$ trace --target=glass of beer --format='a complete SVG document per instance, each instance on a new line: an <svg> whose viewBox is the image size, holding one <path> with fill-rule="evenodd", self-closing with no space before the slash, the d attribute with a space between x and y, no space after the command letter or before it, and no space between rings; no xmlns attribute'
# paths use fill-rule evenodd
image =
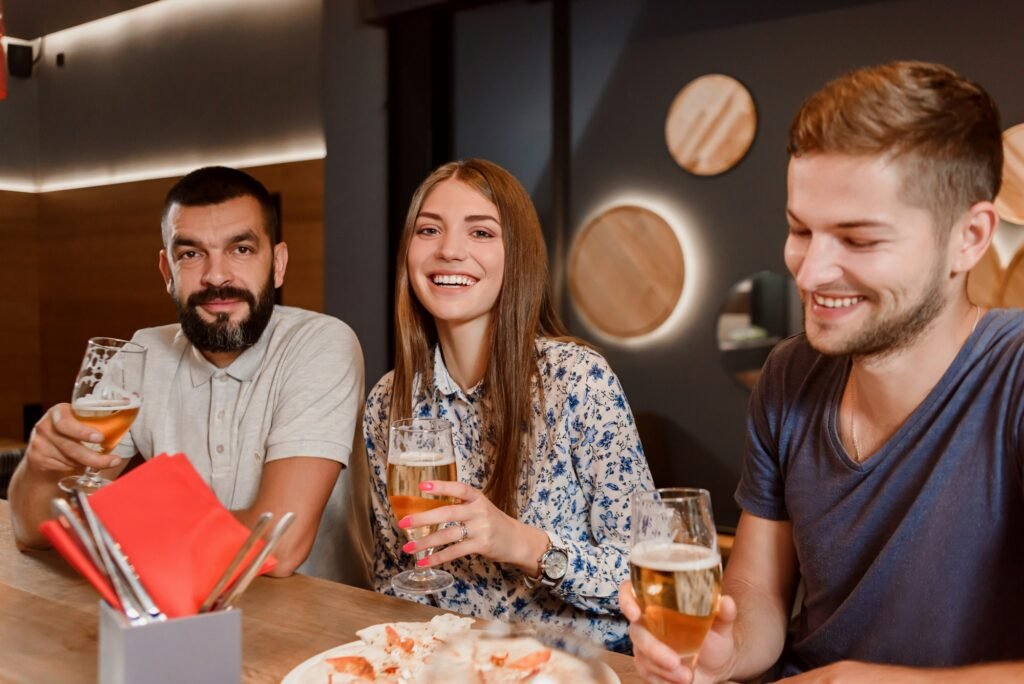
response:
<svg viewBox="0 0 1024 684"><path fill-rule="evenodd" d="M632 501L632 543L630 561L633 590L643 612L642 623L652 634L675 650L687 666L694 668L702 644L717 613L722 581L721 563L709 492L703 489L671 488L636 492Z"/></svg>
<svg viewBox="0 0 1024 684"><path fill-rule="evenodd" d="M420 490L419 483L435 480L455 481L457 473L450 422L443 419L409 419L393 422L390 429L387 470L387 489L390 504L397 521L410 515L458 502L450 497L437 496ZM397 591L418 595L435 593L453 585L454 579L450 573L430 568L416 568L399 574L392 578L392 585ZM437 531L437 524L410 528L404 530L410 540L417 540ZM433 548L418 551L415 556L417 561L432 552Z"/></svg>
<svg viewBox="0 0 1024 684"><path fill-rule="evenodd" d="M72 394L71 409L76 419L104 436L99 444L83 443L101 454L107 454L115 447L130 427L141 407L142 389L146 351L144 347L132 342L114 338L97 337L89 340ZM60 488L68 493L78 490L91 492L111 482L92 468L86 468L82 474L62 478L59 483Z"/></svg>

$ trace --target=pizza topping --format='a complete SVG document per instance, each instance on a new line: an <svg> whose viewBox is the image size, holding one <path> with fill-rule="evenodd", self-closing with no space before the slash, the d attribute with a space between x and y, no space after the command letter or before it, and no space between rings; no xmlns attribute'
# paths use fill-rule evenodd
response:
<svg viewBox="0 0 1024 684"><path fill-rule="evenodd" d="M511 662L505 666L511 669L522 670L532 670L549 661L551 657L551 649L544 649L529 654Z"/></svg>
<svg viewBox="0 0 1024 684"><path fill-rule="evenodd" d="M324 661L337 672L344 674L349 674L356 677L370 681L374 681L376 674L374 669L370 662L365 658L361 656L339 656L341 657L328 658Z"/></svg>

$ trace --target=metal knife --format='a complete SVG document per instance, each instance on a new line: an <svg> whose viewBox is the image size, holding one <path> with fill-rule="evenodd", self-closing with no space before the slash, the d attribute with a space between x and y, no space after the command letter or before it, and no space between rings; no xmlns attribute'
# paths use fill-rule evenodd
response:
<svg viewBox="0 0 1024 684"><path fill-rule="evenodd" d="M102 540L132 591L138 599L143 610L155 621L164 621L168 618L157 606L143 586L133 566L119 545L113 538L97 516L97 522Z"/></svg>
<svg viewBox="0 0 1024 684"><path fill-rule="evenodd" d="M265 512L259 516L249 535L243 543L215 585L199 608L200 613L211 610L219 597L253 545L262 535L267 526L273 518L273 513Z"/></svg>
<svg viewBox="0 0 1024 684"><path fill-rule="evenodd" d="M219 599L215 605L213 610L224 609L229 609L245 590L258 573L259 569L295 519L294 512L288 512L278 521L264 547L231 588L226 595Z"/></svg>
<svg viewBox="0 0 1024 684"><path fill-rule="evenodd" d="M87 495L79 490L75 490L74 494L87 523L100 558L125 614L133 625L150 623L154 620L147 614L143 613L138 601L124 582L103 540L98 526L99 522L87 500Z"/></svg>

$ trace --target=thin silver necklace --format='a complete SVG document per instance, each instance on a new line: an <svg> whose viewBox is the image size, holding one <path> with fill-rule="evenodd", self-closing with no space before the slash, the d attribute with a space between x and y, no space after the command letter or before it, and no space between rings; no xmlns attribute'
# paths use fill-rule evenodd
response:
<svg viewBox="0 0 1024 684"><path fill-rule="evenodd" d="M850 386L849 415L850 435L853 448L855 461L861 463L860 449L856 431L855 420L856 413L855 408L857 399L856 390L856 385L853 376L856 367L852 367L848 382ZM975 303L975 318L973 324L969 333L968 338L973 334L977 327L980 320L980 307Z"/></svg>

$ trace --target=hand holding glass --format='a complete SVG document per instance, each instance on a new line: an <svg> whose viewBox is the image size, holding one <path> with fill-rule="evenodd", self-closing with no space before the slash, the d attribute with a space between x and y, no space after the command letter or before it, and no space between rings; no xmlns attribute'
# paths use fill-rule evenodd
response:
<svg viewBox="0 0 1024 684"><path fill-rule="evenodd" d="M449 497L441 497L420 491L420 483L433 480L458 480L450 424L447 420L425 419L408 419L391 423L387 470L387 488L390 504L397 520L457 502ZM435 593L451 586L455 581L450 573L429 568L417 568L399 574L392 578L392 585L396 590L412 594L426 594ZM417 540L435 532L437 524L407 528L405 532L410 540ZM430 554L433 548L416 552L417 560Z"/></svg>
<svg viewBox="0 0 1024 684"><path fill-rule="evenodd" d="M77 420L103 435L100 444L84 443L101 454L108 454L118 443L130 427L141 407L146 349L140 345L119 338L90 338L74 387L71 403L71 410ZM91 492L111 482L92 468L86 468L83 474L61 478L59 485L66 492L81 490Z"/></svg>
<svg viewBox="0 0 1024 684"><path fill-rule="evenodd" d="M632 502L632 530L633 538L630 561L633 589L643 613L642 623L652 634L675 650L687 666L694 668L701 646L717 613L722 581L721 563L709 494L706 490L678 488L636 492Z"/></svg>

